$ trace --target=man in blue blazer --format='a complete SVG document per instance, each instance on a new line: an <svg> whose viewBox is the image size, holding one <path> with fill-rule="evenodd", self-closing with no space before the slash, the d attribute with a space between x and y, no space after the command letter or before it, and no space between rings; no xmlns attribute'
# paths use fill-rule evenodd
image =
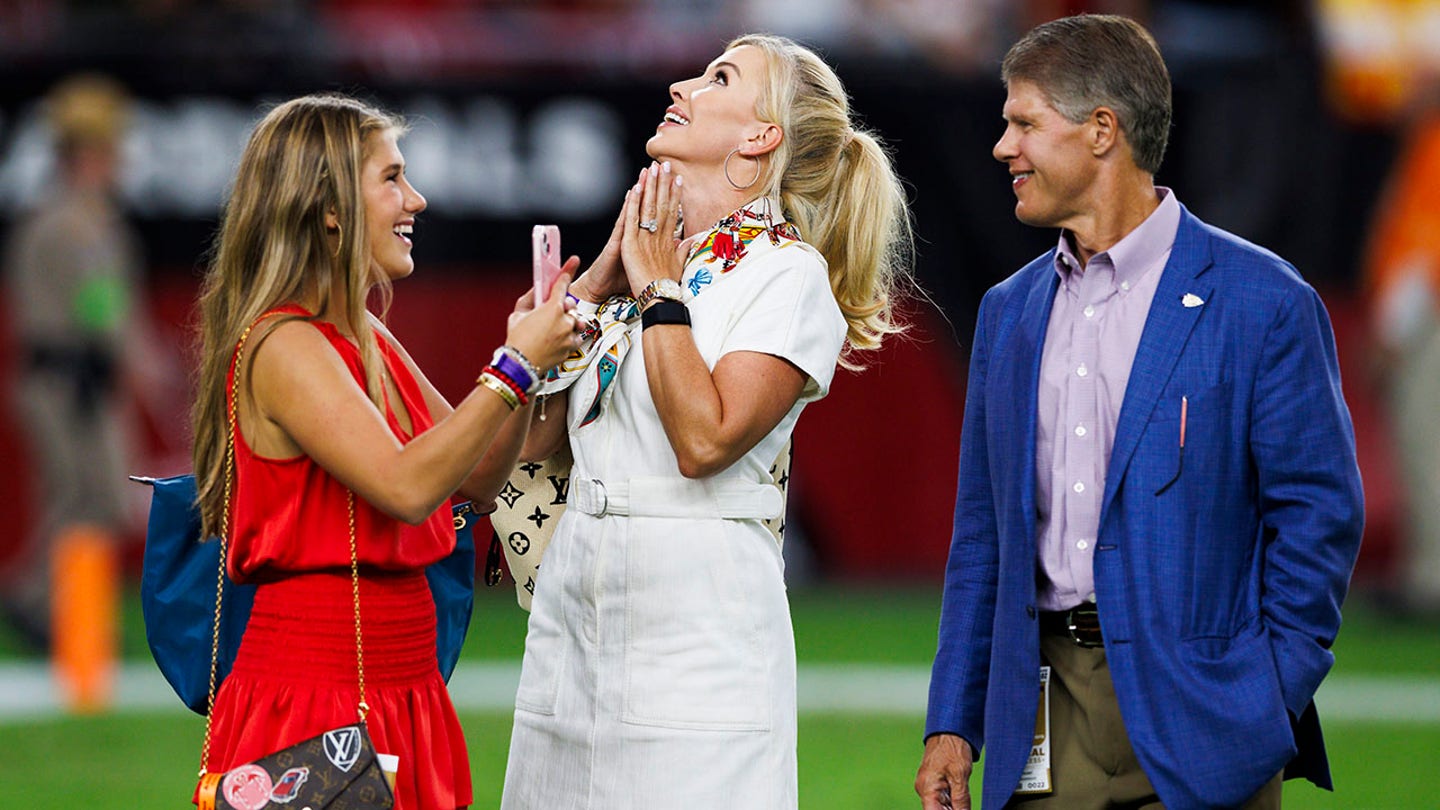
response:
<svg viewBox="0 0 1440 810"><path fill-rule="evenodd" d="M1334 660L1330 650L1361 536L1363 505L1351 422L1342 397L1332 329L1321 301L1292 266L1274 254L1200 221L1152 179L1164 153L1172 109L1169 76L1154 40L1141 26L1121 16L1081 15L1040 25L1013 47L1004 62L1006 129L993 154L1009 167L1020 220L1060 231L1058 246L988 292L979 309L969 373L953 534L930 691L925 752L915 785L926 810L971 807L968 783L973 760L987 743L984 808L1279 808L1283 775L1332 787L1312 696Z"/></svg>

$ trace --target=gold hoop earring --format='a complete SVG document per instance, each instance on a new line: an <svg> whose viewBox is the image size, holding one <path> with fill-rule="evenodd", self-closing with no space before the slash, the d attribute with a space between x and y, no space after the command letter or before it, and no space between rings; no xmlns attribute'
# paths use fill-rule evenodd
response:
<svg viewBox="0 0 1440 810"><path fill-rule="evenodd" d="M742 155L742 158L751 159L756 163L755 174L749 182L743 185L737 183L732 179L729 169L729 160L738 153L739 148L731 150L727 155L722 165L723 172L726 179L735 190L744 190L749 188L757 182L761 173L761 162L758 158Z"/></svg>
<svg viewBox="0 0 1440 810"><path fill-rule="evenodd" d="M333 257L337 259L339 258L343 244L343 228L338 222L335 227L337 240L335 248L333 252Z"/></svg>

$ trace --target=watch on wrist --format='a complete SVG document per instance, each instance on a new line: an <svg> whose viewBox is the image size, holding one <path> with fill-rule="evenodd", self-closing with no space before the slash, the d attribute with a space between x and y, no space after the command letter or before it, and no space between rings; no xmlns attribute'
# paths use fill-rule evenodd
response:
<svg viewBox="0 0 1440 810"><path fill-rule="evenodd" d="M653 326L666 325L676 325L691 326L691 321L688 309L684 304L676 300L664 299L659 299L641 313L642 331L647 330Z"/></svg>
<svg viewBox="0 0 1440 810"><path fill-rule="evenodd" d="M637 308L642 312L654 301L658 299L665 299L679 302L683 302L683 289L677 281L667 278L661 278L650 282L640 293L636 299Z"/></svg>

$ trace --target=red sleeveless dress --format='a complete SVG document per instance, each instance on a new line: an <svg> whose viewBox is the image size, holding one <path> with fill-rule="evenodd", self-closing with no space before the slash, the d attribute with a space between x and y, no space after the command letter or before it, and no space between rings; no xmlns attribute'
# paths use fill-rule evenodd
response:
<svg viewBox="0 0 1440 810"><path fill-rule="evenodd" d="M218 691L213 714L209 770L219 773L354 720L359 697L349 543L348 490L307 456L275 460L256 455L237 430L229 573L237 581L258 583L253 609L233 669ZM355 514L368 727L377 751L400 756L396 785L397 809L414 810L461 807L473 802L467 746L436 661L436 614L423 567L450 554L456 541L449 507L445 505L417 527L392 518L356 497ZM418 435L433 424L418 383L393 348L381 337L381 354ZM362 390L364 378L358 348L327 322L313 321L350 368ZM387 399L387 422L401 442L409 441ZM309 315L292 305L281 312Z"/></svg>

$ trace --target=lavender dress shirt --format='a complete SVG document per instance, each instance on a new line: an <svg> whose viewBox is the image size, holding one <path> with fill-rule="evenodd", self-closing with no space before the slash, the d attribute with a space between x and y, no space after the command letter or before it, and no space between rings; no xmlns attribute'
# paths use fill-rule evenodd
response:
<svg viewBox="0 0 1440 810"><path fill-rule="evenodd" d="M1055 269L1060 278L1045 338L1039 379L1036 457L1038 559L1037 606L1046 611L1066 610L1084 601L1095 601L1093 563L1101 500L1117 422L1134 357L1162 271L1173 246L1181 215L1180 204L1169 188L1156 187L1162 203L1140 226L1106 251L1095 254L1083 268L1065 231L1060 236Z"/></svg>

